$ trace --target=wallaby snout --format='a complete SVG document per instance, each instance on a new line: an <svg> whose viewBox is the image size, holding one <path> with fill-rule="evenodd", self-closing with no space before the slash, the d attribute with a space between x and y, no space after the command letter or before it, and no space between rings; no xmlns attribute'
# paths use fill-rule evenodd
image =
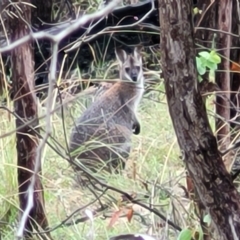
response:
<svg viewBox="0 0 240 240"><path fill-rule="evenodd" d="M135 83L138 79L139 71L139 67L135 67L131 69L131 73L130 74L131 78Z"/></svg>

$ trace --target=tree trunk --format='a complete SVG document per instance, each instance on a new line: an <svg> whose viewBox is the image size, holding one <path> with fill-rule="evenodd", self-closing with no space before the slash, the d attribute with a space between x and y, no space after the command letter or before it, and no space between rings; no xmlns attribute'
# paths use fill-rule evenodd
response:
<svg viewBox="0 0 240 240"><path fill-rule="evenodd" d="M201 201L210 214L215 228L221 236L217 239L232 240L237 239L240 234L240 196L232 183L231 178L224 165L220 154L218 150L217 142L213 134L209 124L205 106L199 91L197 77L193 36L192 11L191 0L159 0L159 8L161 27L161 45L163 74L165 81L165 86L170 115L172 120L173 124L187 169L193 181Z"/></svg>
<svg viewBox="0 0 240 240"><path fill-rule="evenodd" d="M16 141L18 164L19 197L21 213L25 211L27 206L27 193L36 162L36 150L39 143L37 132L38 121L37 118L37 106L36 97L34 91L34 68L33 55L30 41L12 50L11 56L13 77L12 75L14 94L14 104L15 112L19 118L16 119L16 128L20 129L16 132ZM39 225L41 228L45 229L48 225L44 210L44 202L43 187L40 179L41 167L37 170L36 181L34 187L34 206L31 210L25 226L25 230L31 231ZM11 10L19 17L10 20L11 34L11 40L15 41L30 33L29 25L26 24L31 22L31 7L19 1L18 8L14 8L14 3ZM27 122L32 119L36 119L33 124L30 124L26 126L22 126L23 122ZM31 237L31 233L24 233L29 237ZM25 2L30 4L31 0L26 0ZM19 6L22 11L19 11Z"/></svg>
<svg viewBox="0 0 240 240"><path fill-rule="evenodd" d="M210 0L199 0L197 5L200 10L202 10L202 13L195 16L195 37L196 43L201 44L199 45L204 46L207 51L212 48L212 41L214 36L214 32L208 31L204 29L197 29L198 27L211 29L215 29L217 28L216 17L217 12L216 11L216 7L217 3ZM208 224L203 221L204 217L207 213L206 209L204 205L201 201L201 199L195 187L194 189L194 196L193 200L195 201L195 211L196 215L200 218L200 224L202 228L204 236L203 237L204 240L208 240L212 239L213 234L208 225ZM213 91L209 88L210 81L209 83L209 75L207 71L203 77L203 79L199 85L199 87L206 84L206 90L208 91L203 91L204 93ZM198 48L197 52L203 51L203 49L202 48Z"/></svg>
<svg viewBox="0 0 240 240"><path fill-rule="evenodd" d="M240 91L240 69L238 65L234 71L236 71L232 73L231 90L231 99L234 105L234 108L232 105L231 110L231 118L232 118L237 122L239 122L240 118L239 118L240 98L239 89ZM240 31L238 23L239 19L238 18L238 7L239 2L233 1L232 14L232 33L238 35L240 34ZM231 50L231 60L235 63L240 64L240 52L239 48L240 44L239 37L232 38L232 42L231 47L235 47ZM231 129L232 127L235 131L235 135L239 132L239 128L238 124L232 122L231 125Z"/></svg>
<svg viewBox="0 0 240 240"><path fill-rule="evenodd" d="M230 85L230 70L229 72L230 64L230 54L231 42L232 38L229 34L221 33L224 32L231 32L232 26L232 0L226 0L218 3L217 7L218 23L218 30L220 30L217 39L217 49L224 49L219 51L222 57L221 62L219 66L220 71L216 73L216 82L220 88L223 93L224 97L221 96L217 96L216 101L216 116L217 114L216 123L218 145L223 152L227 149L231 142L230 130L230 126L229 122L230 118L230 90L231 92ZM231 157L226 156L225 163L225 165L230 172L231 161Z"/></svg>

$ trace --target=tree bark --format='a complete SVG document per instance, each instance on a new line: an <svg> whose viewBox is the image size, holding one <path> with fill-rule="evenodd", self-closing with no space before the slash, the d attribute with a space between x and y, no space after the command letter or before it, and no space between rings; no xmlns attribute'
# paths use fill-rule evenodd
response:
<svg viewBox="0 0 240 240"><path fill-rule="evenodd" d="M161 27L161 34L162 66L169 111L187 169L193 181L201 201L209 213L216 229L220 236L218 239L231 240L237 239L240 234L240 197L232 182L231 178L224 165L220 154L218 150L217 141L213 134L209 124L205 106L199 91L195 59L195 53L193 37L192 7L190 0L159 0L159 8Z"/></svg>
<svg viewBox="0 0 240 240"><path fill-rule="evenodd" d="M222 31L218 34L217 43L217 48L224 49L219 51L222 57L221 62L219 66L220 71L216 73L216 81L218 85L223 93L225 97L217 96L216 103L216 112L217 116L221 116L216 118L216 122L217 136L218 143L222 151L226 150L231 143L230 134L230 126L229 122L230 118L230 101L227 101L226 98L230 100L230 70L229 72L230 64L230 57L231 39L232 41L231 35L222 32L231 32L232 26L232 0L226 0L218 3L217 7L218 23L218 30ZM231 163L231 158L227 158L225 164L228 170Z"/></svg>
<svg viewBox="0 0 240 240"><path fill-rule="evenodd" d="M195 16L195 35L194 35L196 43L200 44L202 46L208 51L212 46L213 32L205 30L205 28L212 29L216 29L217 25L216 20L216 7L217 3L215 2L211 2L211 0L199 0L197 6L202 12L202 13ZM208 225L203 220L207 212L205 207L201 200L196 188L194 188L194 194L193 199L195 202L195 211L196 215L200 218L200 224L203 231L204 236L203 237L204 240L210 240L213 234ZM205 85L206 83L206 90L208 91L203 91L204 93L209 92L211 92L211 88L209 91L209 84L211 84L211 82L209 82L209 76L208 72L204 74L203 79L199 85L201 92L201 85ZM202 48L198 48L197 52L203 51L203 49ZM201 29L196 29L199 27L204 28L203 30ZM190 177L189 181L190 183L190 179L192 180ZM205 105L205 100L204 103Z"/></svg>
<svg viewBox="0 0 240 240"><path fill-rule="evenodd" d="M18 117L16 120L16 128L20 129L16 132L16 141L18 165L19 198L21 213L24 212L27 206L27 191L29 186L36 162L36 151L39 141L37 133L38 131L37 106L36 97L34 91L34 68L33 55L30 41L12 50L11 56L12 64L12 70L13 74L12 77L14 93L14 104L15 112ZM25 230L31 231L39 226L44 229L48 226L48 224L44 209L44 198L43 187L40 178L41 166L36 175L36 181L34 187L34 206L31 210L25 226ZM18 8L15 8L14 3L11 9L18 17L10 20L11 32L11 40L15 41L30 33L29 25L27 23L31 23L31 7L28 5L18 2ZM29 124L28 126L22 127L23 123L33 119L36 119L33 124ZM31 233L24 232L26 236L31 237ZM25 2L30 4L32 0L26 0ZM22 12L17 9L20 7Z"/></svg>
<svg viewBox="0 0 240 240"><path fill-rule="evenodd" d="M238 66L234 73L232 73L231 90L231 99L234 105L235 106L231 108L231 118L233 118L237 122L240 120L238 111L240 102L240 92L239 94L240 86L240 73L239 68ZM238 2L234 1L233 0L232 15L232 33L238 35L240 34L240 31L238 23L239 19L238 18ZM232 41L231 47L235 47L231 50L231 60L235 63L240 64L240 51L238 46L240 46L240 42L239 38L233 38ZM235 123L231 123L231 127L236 131L237 130L239 130L239 126ZM237 131L236 134L239 132L240 131Z"/></svg>

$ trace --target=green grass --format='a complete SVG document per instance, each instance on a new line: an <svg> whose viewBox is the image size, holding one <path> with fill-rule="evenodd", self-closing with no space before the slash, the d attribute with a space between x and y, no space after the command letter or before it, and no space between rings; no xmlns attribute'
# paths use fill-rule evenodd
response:
<svg viewBox="0 0 240 240"><path fill-rule="evenodd" d="M147 96L142 100L139 112L139 117L141 124L142 131L140 135L133 137L133 148L125 170L122 174L116 175L106 175L105 178L106 183L129 194L133 194L144 203L147 205L152 204L165 216L169 215L173 221L173 212L177 212L174 220L182 227L189 226L196 230L197 226L193 218L192 205L183 197L183 193L177 183L185 185L184 172L184 167L182 162L179 158L180 154L176 138L169 115L165 97L161 97L160 103L147 99L151 96ZM44 186L45 192L46 211L50 226L54 227L77 209L82 207L92 201L95 197L91 191L74 186L74 174L67 161L61 158L58 154L47 146L43 155L43 174L42 178ZM121 195L113 191L108 190L101 200L103 204L107 204L109 208L94 218L94 230L96 239L107 239L111 236L123 233L132 233L136 232L145 233L150 229L150 233L165 234L165 223L147 210L140 207L135 204L127 203L121 203ZM15 134L0 139L1 154L0 175L3 180L0 184L0 221L5 221L9 223L13 223L17 217L18 201L16 166L16 161ZM91 226L90 221L86 221L69 227L62 227L58 228L52 232L53 239L88 239L88 233ZM127 208L133 208L135 213L142 215L145 221L149 226L139 223L139 215L134 215L130 223L126 217L118 218L112 227L108 227L112 215L121 208L123 214L128 212ZM9 120L7 112L1 109L0 121L1 123L0 134L2 135L14 129L15 121L13 117ZM52 124L54 137L65 147L65 144L61 118L54 116ZM13 239L15 232L14 228L1 224L0 226L3 233L3 239ZM72 125L68 115L65 120L67 128L68 136ZM98 201L87 208L92 211L100 206ZM81 211L73 217L77 219L85 216L84 211ZM169 227L170 240L177 238ZM104 220L99 217L104 215L108 216ZM144 199L144 195L150 196L150 199ZM44 120L41 121L44 127Z"/></svg>
<svg viewBox="0 0 240 240"><path fill-rule="evenodd" d="M182 228L189 227L194 231L199 227L193 212L193 204L184 198L183 191L178 184L185 185L185 171L170 117L162 83L154 87L156 91L149 92L141 102L138 115L141 123L141 134L133 137L133 147L126 168L122 174L101 176L107 184L134 196L147 206L151 205ZM55 227L75 210L83 207L97 198L90 190L77 187L73 179L74 173L66 160L61 157L47 145L42 156L42 177L45 193L45 205L50 227ZM107 205L108 209L94 217L94 227L95 239L100 240L122 233L147 233L159 236L165 236L169 239L177 239L176 233L158 217L146 209L135 204L121 202L122 195L112 190L108 190L101 198L101 203ZM17 162L17 156L15 144L15 133L0 139L0 175L3 180L0 184L0 232L2 232L2 239L13 239L16 230L13 226L18 214ZM91 227L91 221L87 221L68 227L58 227L51 234L54 239L89 239L88 234ZM70 115L77 116L85 109L84 99L64 107L65 115L64 119L68 138L72 123ZM59 113L53 115L52 122L53 138L66 148L62 120ZM15 129L15 119L9 116L5 110L0 109L0 136ZM110 220L120 209L125 217L118 218L109 228ZM68 221L79 219L86 216L84 208ZM86 208L92 211L96 210L100 205L98 200ZM126 215L132 207L134 214L130 222L126 219ZM210 98L207 104L209 112L212 107ZM45 118L40 121L42 128L45 128ZM210 117L210 123L214 127L214 117ZM141 223L139 219L144 219L145 223ZM9 110L14 109L11 103ZM95 190L93 191L99 195L101 194ZM150 198L143 198L146 194ZM58 150L64 152L65 148ZM44 113L44 109L38 111ZM102 219L103 215L107 218ZM49 141L54 144L53 140ZM7 225L3 222L10 223Z"/></svg>
<svg viewBox="0 0 240 240"><path fill-rule="evenodd" d="M17 213L18 207L17 176L17 157L16 148L14 147L15 141L14 134L8 136L3 139L0 139L0 176L2 180L0 182L0 203L1 207L0 214L0 220L4 223L6 222L12 224L15 220L16 215ZM14 118L9 119L7 112L0 108L0 116L1 114L0 123L0 135L6 134L14 128ZM4 231L8 235L10 234L11 230L13 230L11 226L5 227L5 224L0 224L0 232Z"/></svg>
<svg viewBox="0 0 240 240"><path fill-rule="evenodd" d="M105 180L108 184L124 191L130 194L135 193L140 197L146 194L151 194L151 190L160 195L153 197L152 201L156 204L166 204L167 194L163 192L165 187L171 187L168 182L178 176L179 172L183 170L181 162L178 157L178 149L174 132L172 128L168 113L166 102L158 103L143 99L139 113L139 117L142 124L142 133L138 136L134 136L133 140L134 146L128 163L127 170L121 175L108 176ZM60 222L67 214L89 202L94 197L88 190L72 189L72 182L69 177L72 170L68 169L65 161L53 156L46 162L45 171L45 179L51 178L45 186L49 184L49 188L45 189L47 202L46 206L50 222ZM124 232L144 232L147 230L141 224L137 222L137 217L133 217L133 221L129 223L124 219L119 219L113 227L108 229L108 224L111 219L103 220L97 218L94 220L96 239L107 239L107 237ZM87 239L86 235L90 226L88 222L82 223L70 228L66 228L57 230L53 233L53 237L65 237L73 239ZM119 208L111 200L109 196L113 196L120 201L121 197L119 194L109 191L103 201L109 204L108 216L110 216ZM58 203L53 215L52 203L48 209L48 202L53 202ZM146 191L140 181L148 181L148 185L149 191ZM155 189L152 185L156 181L162 189ZM132 163L136 162L136 174L133 174ZM146 210L146 221L149 221L150 214ZM93 210L96 204L89 209ZM52 155L49 150L48 156ZM66 170L59 169L60 166ZM53 174L52 171L53 169L56 169Z"/></svg>
<svg viewBox="0 0 240 240"><path fill-rule="evenodd" d="M105 180L108 184L124 191L130 194L135 194L140 198L147 194L152 196L152 203L158 205L161 212L169 211L170 203L169 193L176 183L175 181L183 170L183 165L179 158L179 153L175 135L171 123L168 113L166 102L157 103L147 99L143 99L139 112L139 116L142 126L142 130L141 134L133 137L133 147L126 171L121 175L107 176ZM46 211L50 225L53 227L64 219L73 211L83 206L96 197L88 190L83 190L74 186L73 178L74 174L66 161L48 147L43 155L43 180L45 192ZM13 222L16 216L18 205L18 200L16 166L15 134L13 134L5 138L0 138L1 154L0 176L5 180L0 182L0 200L1 208L0 213L1 219L9 222ZM111 236L121 233L139 232L143 233L147 231L147 227L138 222L139 217L134 216L131 222L126 221L126 218L119 218L113 226L108 228L110 218L103 220L99 217L94 218L94 228L97 239L106 239ZM87 236L91 223L87 221L70 227L59 228L52 232L53 239L88 239ZM120 207L121 195L112 191L108 191L101 202L109 204L109 208L105 214L111 217ZM9 131L14 129L14 119L8 120L6 111L2 111L0 120L1 122L1 135ZM54 137L64 145L63 131L61 121L61 119L56 117L52 123L54 131ZM4 239L11 239L14 233L14 229L4 228L5 232ZM147 210L140 209L144 212L144 218L148 224L152 224L151 215ZM95 203L87 208L93 210L97 207L99 207L99 203ZM84 216L84 211L82 211L74 218L79 218ZM67 117L66 124L69 132L71 125ZM135 175L133 172L133 162L136 163ZM141 182L146 182L148 190ZM143 200L147 205L149 200ZM126 204L123 204L122 208L126 208ZM139 209L135 204L134 208ZM114 197L116 201L110 198ZM155 188L153 183L156 183Z"/></svg>

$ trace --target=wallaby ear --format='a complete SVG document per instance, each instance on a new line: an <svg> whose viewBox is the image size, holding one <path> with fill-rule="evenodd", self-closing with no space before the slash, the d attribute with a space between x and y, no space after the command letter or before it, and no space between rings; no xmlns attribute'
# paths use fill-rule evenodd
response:
<svg viewBox="0 0 240 240"><path fill-rule="evenodd" d="M115 53L116 57L117 58L119 62L123 64L127 59L127 53L122 49L115 49Z"/></svg>
<svg viewBox="0 0 240 240"><path fill-rule="evenodd" d="M142 55L141 57L142 46L138 46L134 48L133 53L134 59L135 57L138 61L142 62Z"/></svg>

